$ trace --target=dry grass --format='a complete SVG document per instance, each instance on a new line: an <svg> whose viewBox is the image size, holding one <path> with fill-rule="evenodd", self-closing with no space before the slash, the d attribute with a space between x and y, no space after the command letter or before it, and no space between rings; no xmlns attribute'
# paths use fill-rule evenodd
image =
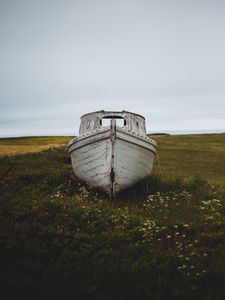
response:
<svg viewBox="0 0 225 300"><path fill-rule="evenodd" d="M0 139L0 156L9 155L13 155L39 152L51 148L66 147L67 144L70 138L71 137L24 137L20 138L16 138Z"/></svg>
<svg viewBox="0 0 225 300"><path fill-rule="evenodd" d="M37 146L31 145L29 145L29 147L26 145L1 145L0 148L0 155L14 155L21 154L38 152L51 148L57 148L62 146L61 144L53 143L54 144L41 145Z"/></svg>

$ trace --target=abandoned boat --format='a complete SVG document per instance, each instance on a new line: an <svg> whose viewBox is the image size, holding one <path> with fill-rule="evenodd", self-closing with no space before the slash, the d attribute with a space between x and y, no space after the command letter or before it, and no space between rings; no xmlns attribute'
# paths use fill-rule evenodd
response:
<svg viewBox="0 0 225 300"><path fill-rule="evenodd" d="M70 155L74 173L77 178L89 184L90 186L101 189L114 198L116 193L126 189L149 176L153 166L153 162L157 147L157 143L146 135L145 118L141 115L125 111L119 112L103 110L86 114L81 117L81 122L79 132L79 136L71 140L68 145L68 151ZM110 121L106 127L104 121Z"/></svg>

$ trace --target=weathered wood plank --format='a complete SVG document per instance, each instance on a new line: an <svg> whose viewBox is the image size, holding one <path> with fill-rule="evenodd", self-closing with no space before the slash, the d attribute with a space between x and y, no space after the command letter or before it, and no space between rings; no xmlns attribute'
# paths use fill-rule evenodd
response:
<svg viewBox="0 0 225 300"><path fill-rule="evenodd" d="M71 140L68 146L68 152L70 152L73 169L76 176L82 180L86 181L89 185L103 189L109 194L113 195L118 192L131 186L137 182L147 177L151 172L156 151L157 144L146 136L145 121L142 116L124 111L120 112L110 112L101 111L85 115L81 118L80 135L78 138ZM102 127L102 118L111 118L111 125L107 127ZM116 127L116 117L124 119L124 127Z"/></svg>
<svg viewBox="0 0 225 300"><path fill-rule="evenodd" d="M106 139L94 143L94 147L90 144L83 147L77 149L71 153L71 157L73 169L76 176L90 185L94 187L98 187L103 188L107 193L109 188L110 159L110 155L111 148L110 139Z"/></svg>
<svg viewBox="0 0 225 300"><path fill-rule="evenodd" d="M125 189L134 184L142 179L146 178L151 172L153 164L154 154L150 151L138 145L133 145L131 149L130 142L119 140L117 140L115 146L115 171L116 191Z"/></svg>

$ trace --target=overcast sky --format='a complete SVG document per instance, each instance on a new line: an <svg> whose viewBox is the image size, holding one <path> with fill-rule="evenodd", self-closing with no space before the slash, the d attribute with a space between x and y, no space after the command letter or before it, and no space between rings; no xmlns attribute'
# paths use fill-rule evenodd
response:
<svg viewBox="0 0 225 300"><path fill-rule="evenodd" d="M0 0L0 136L47 135L77 135L81 114L97 110L128 110L145 115L148 132L213 131L225 131L225 0L213 0L100 0Z"/></svg>

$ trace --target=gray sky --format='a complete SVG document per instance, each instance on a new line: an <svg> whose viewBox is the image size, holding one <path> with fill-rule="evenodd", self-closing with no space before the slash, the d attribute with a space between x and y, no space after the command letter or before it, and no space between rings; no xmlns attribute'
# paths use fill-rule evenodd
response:
<svg viewBox="0 0 225 300"><path fill-rule="evenodd" d="M127 110L139 113L146 117L147 130L153 132L162 131L166 132L193 131L225 131L225 0L220 0L135 0L34 0L0 0L0 136L77 134L80 116L85 113L97 110Z"/></svg>

